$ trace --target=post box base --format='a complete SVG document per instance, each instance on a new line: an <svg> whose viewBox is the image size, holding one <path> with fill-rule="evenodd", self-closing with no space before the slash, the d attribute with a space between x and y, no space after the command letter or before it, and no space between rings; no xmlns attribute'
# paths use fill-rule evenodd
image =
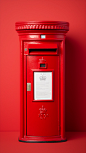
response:
<svg viewBox="0 0 86 153"><path fill-rule="evenodd" d="M64 142L68 140L65 138L60 137L56 136L44 137L33 136L30 136L26 137L17 139L21 142L32 143L51 143L60 142Z"/></svg>

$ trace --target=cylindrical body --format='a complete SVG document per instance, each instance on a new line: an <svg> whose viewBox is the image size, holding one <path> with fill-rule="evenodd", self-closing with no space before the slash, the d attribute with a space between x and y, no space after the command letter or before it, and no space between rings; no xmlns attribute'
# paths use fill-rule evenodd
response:
<svg viewBox="0 0 86 153"><path fill-rule="evenodd" d="M20 45L20 134L19 141L34 142L41 142L66 141L65 132L65 36L67 32L69 29L69 23L67 22L55 21L31 21L27 22L17 22L16 25L16 29L19 35Z"/></svg>

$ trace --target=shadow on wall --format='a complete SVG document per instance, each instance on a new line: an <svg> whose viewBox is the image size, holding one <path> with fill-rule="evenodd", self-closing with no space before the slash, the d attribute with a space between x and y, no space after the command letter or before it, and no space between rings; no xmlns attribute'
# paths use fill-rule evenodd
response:
<svg viewBox="0 0 86 153"><path fill-rule="evenodd" d="M86 72L84 68L85 64L86 66L86 62L85 58L86 54L84 50L83 45L82 45L72 38L68 37L66 37L65 46L66 53L65 54L65 115L66 131L86 131L86 123L84 119L85 119L86 115L86 81Z"/></svg>

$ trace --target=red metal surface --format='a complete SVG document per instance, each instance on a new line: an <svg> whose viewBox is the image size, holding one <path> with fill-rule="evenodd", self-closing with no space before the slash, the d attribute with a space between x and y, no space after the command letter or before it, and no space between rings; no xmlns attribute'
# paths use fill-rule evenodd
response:
<svg viewBox="0 0 86 153"><path fill-rule="evenodd" d="M27 135L38 136L47 136L58 135L58 106L59 100L58 102L59 94L59 79L58 81L59 66L58 62L59 56L52 56L52 61L54 61L52 64L51 60L51 56L43 56L43 58L47 61L48 65L48 68L46 69L37 69L38 67L38 62L40 58L41 60L41 56L27 56L27 82L30 82L31 84L31 90L29 93L27 90ZM34 99L33 92L33 73L38 71L39 72L52 72L52 92L52 97L54 97L54 100L32 100ZM38 116L39 112L39 108L43 107L42 106L42 105L47 109L49 116L45 119L47 120L43 121L39 120ZM55 88L55 91L53 91L54 90ZM35 122L32 122L33 121Z"/></svg>
<svg viewBox="0 0 86 153"><path fill-rule="evenodd" d="M32 21L30 22L17 22L16 25L16 29L19 35L20 43L20 72L21 70L20 79L20 136L19 140L22 141L61 141L66 140L65 135L65 35L66 33L69 29L69 24L68 22L54 21L56 22L48 21L32 22ZM34 100L34 84L33 75L34 71L41 72L52 72L52 100ZM27 83L31 83L31 91L27 91ZM45 64L44 68L39 65L41 64ZM43 37L40 35L44 35Z"/></svg>

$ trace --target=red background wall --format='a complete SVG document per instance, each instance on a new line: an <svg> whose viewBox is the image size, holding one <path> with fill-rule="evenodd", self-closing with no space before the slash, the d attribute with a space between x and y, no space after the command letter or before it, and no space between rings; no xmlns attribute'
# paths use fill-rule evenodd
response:
<svg viewBox="0 0 86 153"><path fill-rule="evenodd" d="M20 96L19 85L20 64L19 43L19 39L16 31L15 30L15 21L42 20L68 21L70 24L70 29L66 37L66 87L65 85L66 95L65 99L66 101L66 108L65 106L66 114L66 131L86 131L86 22L85 17L86 19L86 14L85 10L86 8L86 4L85 0L30 0L1 0L0 3L0 131L18 131L19 129L20 115L19 110L20 112L20 99L19 94Z"/></svg>

